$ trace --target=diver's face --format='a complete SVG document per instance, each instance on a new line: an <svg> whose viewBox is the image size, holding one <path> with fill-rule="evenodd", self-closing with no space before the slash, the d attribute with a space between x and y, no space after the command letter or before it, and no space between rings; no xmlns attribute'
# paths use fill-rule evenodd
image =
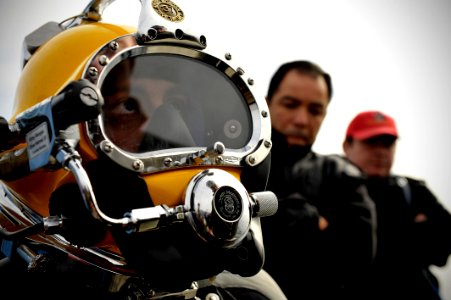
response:
<svg viewBox="0 0 451 300"><path fill-rule="evenodd" d="M111 141L122 149L131 152L137 152L142 141L147 124L152 117L154 110L163 103L165 98L174 87L173 83L165 80L157 79L142 79L140 80L134 80L132 89L128 88L124 86L114 94L105 98L105 106L103 110L104 115L105 133Z"/></svg>
<svg viewBox="0 0 451 300"><path fill-rule="evenodd" d="M185 96L176 90L176 84L166 79L150 78L134 78L131 73L132 67L129 63L123 63L115 68L106 82L103 94L105 103L102 109L104 129L106 135L117 146L126 151L137 153L145 133L146 128L156 108L160 106L163 102L176 98L182 98Z"/></svg>

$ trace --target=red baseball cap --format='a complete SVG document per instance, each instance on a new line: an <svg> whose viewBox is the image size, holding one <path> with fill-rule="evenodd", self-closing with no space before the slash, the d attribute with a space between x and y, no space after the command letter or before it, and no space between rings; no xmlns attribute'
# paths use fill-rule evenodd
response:
<svg viewBox="0 0 451 300"><path fill-rule="evenodd" d="M350 123L347 129L346 138L350 137L357 140L365 140L372 137L380 135L390 135L398 138L398 133L397 129L396 124L393 118L379 111L366 111L358 114L354 118Z"/></svg>

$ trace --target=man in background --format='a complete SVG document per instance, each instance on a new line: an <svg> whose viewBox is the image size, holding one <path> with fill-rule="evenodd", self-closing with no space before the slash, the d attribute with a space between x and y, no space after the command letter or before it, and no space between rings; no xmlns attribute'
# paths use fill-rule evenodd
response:
<svg viewBox="0 0 451 300"><path fill-rule="evenodd" d="M374 206L366 191L363 179L358 169L338 155L323 156L313 152L312 147L326 114L332 95L332 83L330 75L315 63L308 61L292 61L281 65L271 79L267 95L273 130L272 137L271 170L267 189L277 194L279 201L279 209L275 215L261 219L266 254L264 267L273 278L278 282L288 299L365 299L358 291L360 280L364 280L364 272L372 262L375 246L375 223Z"/></svg>
<svg viewBox="0 0 451 300"><path fill-rule="evenodd" d="M391 116L379 111L367 111L357 114L349 124L343 146L345 156L368 176L367 187L370 195L375 203L377 212L377 250L374 264L371 269L370 276L364 289L368 291L364 299L420 299L425 300L440 299L439 286L437 281L429 269L430 265L444 266L451 251L451 215L439 202L424 181L392 174L391 169L394 161L396 146L399 136L395 121Z"/></svg>

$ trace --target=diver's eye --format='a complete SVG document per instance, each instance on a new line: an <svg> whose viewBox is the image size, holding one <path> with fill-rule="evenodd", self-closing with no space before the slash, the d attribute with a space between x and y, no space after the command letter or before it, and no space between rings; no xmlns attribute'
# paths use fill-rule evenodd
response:
<svg viewBox="0 0 451 300"><path fill-rule="evenodd" d="M137 111L139 111L139 105L137 100L133 98L128 98L127 100L123 102L121 106L122 106L125 113L133 113Z"/></svg>
<svg viewBox="0 0 451 300"><path fill-rule="evenodd" d="M109 105L103 109L105 110L105 111L114 116L126 115L135 114L140 112L140 105L136 98L132 97L122 98L119 102L118 100L114 105Z"/></svg>
<svg viewBox="0 0 451 300"><path fill-rule="evenodd" d="M148 118L144 113L143 115L142 109L139 103L135 98L131 97L123 98L115 103L111 103L103 107L103 114L106 123L110 125L115 124L123 124L122 127L125 123L129 124L141 124Z"/></svg>

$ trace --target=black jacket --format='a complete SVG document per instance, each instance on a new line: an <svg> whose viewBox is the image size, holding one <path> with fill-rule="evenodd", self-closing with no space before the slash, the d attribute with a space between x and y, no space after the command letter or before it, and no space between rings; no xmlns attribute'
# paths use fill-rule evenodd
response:
<svg viewBox="0 0 451 300"><path fill-rule="evenodd" d="M438 291L438 282L429 269L430 265L444 266L451 252L451 215L440 203L423 181L406 177L392 176L384 179L369 179L367 184L369 192L376 205L378 218L378 244L376 257L368 284L368 299L418 299L425 300L440 299ZM419 213L422 218L418 218Z"/></svg>
<svg viewBox="0 0 451 300"><path fill-rule="evenodd" d="M264 268L278 282L288 299L359 299L360 281L364 280L364 274L373 260L375 251L375 215L374 204L368 196L362 176L358 169L339 156L331 155L327 156L315 154L309 149L288 149L284 137L273 130L273 146L271 158L271 172L267 189L275 192L279 199L279 209L274 216L261 218L266 255ZM321 214L330 223L326 230L320 231L318 225L318 219Z"/></svg>

